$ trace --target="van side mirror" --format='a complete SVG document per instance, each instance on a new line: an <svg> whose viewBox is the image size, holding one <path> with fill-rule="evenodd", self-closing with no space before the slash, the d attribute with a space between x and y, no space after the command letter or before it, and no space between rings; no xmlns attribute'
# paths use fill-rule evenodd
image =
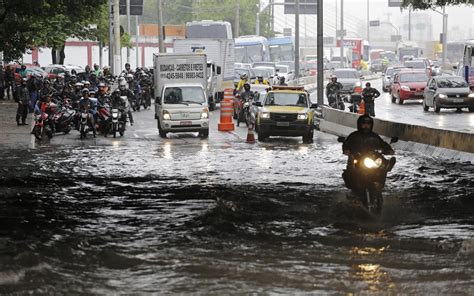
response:
<svg viewBox="0 0 474 296"><path fill-rule="evenodd" d="M221 73L221 67L219 66L217 66L217 70L216 71L217 75L220 75Z"/></svg>
<svg viewBox="0 0 474 296"><path fill-rule="evenodd" d="M161 98L160 97L156 97L155 99L155 103L159 105L161 105Z"/></svg>

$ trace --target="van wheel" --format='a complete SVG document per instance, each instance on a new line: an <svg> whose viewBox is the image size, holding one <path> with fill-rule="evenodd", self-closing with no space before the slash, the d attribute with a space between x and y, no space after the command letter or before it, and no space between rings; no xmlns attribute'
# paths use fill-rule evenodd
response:
<svg viewBox="0 0 474 296"><path fill-rule="evenodd" d="M209 130L207 129L208 130L200 131L199 133L199 137L203 139L205 139L209 137Z"/></svg>
<svg viewBox="0 0 474 296"><path fill-rule="evenodd" d="M263 142L265 142L268 138L269 137L265 134L260 132L259 134L258 132L258 141Z"/></svg>
<svg viewBox="0 0 474 296"><path fill-rule="evenodd" d="M166 138L167 134L167 132L162 130L159 120L157 120L157 124L160 137L162 138Z"/></svg>

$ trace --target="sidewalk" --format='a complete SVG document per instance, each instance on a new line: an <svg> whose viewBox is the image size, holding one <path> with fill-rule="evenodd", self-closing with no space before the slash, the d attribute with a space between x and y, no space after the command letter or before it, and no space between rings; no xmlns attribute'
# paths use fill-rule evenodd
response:
<svg viewBox="0 0 474 296"><path fill-rule="evenodd" d="M21 126L16 125L16 117L17 103L12 100L0 100L0 147L28 148L31 141L31 125ZM33 114L29 113L27 119L27 123L31 123Z"/></svg>

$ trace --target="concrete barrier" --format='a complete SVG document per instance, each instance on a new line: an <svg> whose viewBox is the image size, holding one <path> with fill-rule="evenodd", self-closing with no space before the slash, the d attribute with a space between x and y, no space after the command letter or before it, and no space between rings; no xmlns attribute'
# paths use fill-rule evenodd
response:
<svg viewBox="0 0 474 296"><path fill-rule="evenodd" d="M413 144L400 144L400 146L412 145L419 151L424 151L430 155L461 155L456 152L468 153L459 158L474 161L474 134L426 127L396 122L374 118L374 131L379 134L388 137L397 137L404 142ZM351 113L338 110L323 106L322 113L319 125L319 130L342 136L347 136L351 131L355 130L357 121L358 115ZM443 148L441 150L434 148Z"/></svg>

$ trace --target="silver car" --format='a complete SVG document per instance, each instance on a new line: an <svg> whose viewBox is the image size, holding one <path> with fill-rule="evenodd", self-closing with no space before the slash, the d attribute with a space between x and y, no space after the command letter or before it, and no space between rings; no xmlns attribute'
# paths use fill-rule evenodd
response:
<svg viewBox="0 0 474 296"><path fill-rule="evenodd" d="M455 108L459 110L462 108L468 108L470 112L474 112L474 93L470 92L469 84L465 81L463 77L457 76L435 76L428 81L427 86L424 91L423 106L424 111L428 111L431 106L437 114L440 112L441 108Z"/></svg>
<svg viewBox="0 0 474 296"><path fill-rule="evenodd" d="M351 94L354 92L354 88L357 87L361 87L362 83L361 82L361 76L360 72L355 69L349 68L342 68L334 70L333 74L337 77L338 80L343 86L341 93L346 94Z"/></svg>

